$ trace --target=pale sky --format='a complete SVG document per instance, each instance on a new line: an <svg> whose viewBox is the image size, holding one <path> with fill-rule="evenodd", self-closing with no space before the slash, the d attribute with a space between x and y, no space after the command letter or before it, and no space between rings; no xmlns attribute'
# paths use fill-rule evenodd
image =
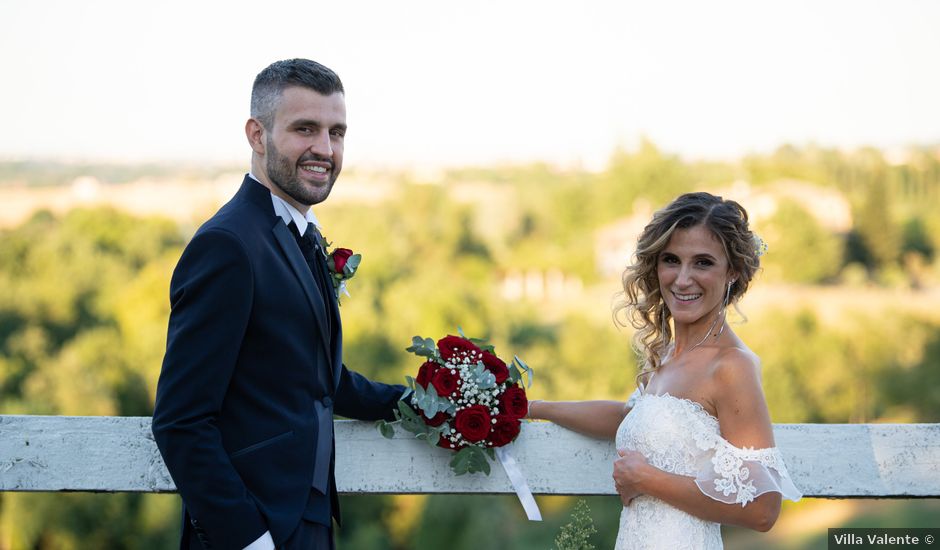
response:
<svg viewBox="0 0 940 550"><path fill-rule="evenodd" d="M349 128L345 166L433 166L538 160L561 164L602 165L617 146L632 147L644 135L665 150L691 158L731 158L753 151L767 151L784 142L846 147L869 144L884 147L940 142L940 3L932 0L834 1L581 1L515 0L465 2L389 0L302 2L76 0L0 0L0 63L2 67L0 159L41 158L83 160L247 162L249 151L243 132L254 75L274 59L309 57L336 69L346 85Z"/></svg>

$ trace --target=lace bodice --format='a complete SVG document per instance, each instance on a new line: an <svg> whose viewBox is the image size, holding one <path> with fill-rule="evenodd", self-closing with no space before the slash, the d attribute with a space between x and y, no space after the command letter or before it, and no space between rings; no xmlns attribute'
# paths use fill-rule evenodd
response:
<svg viewBox="0 0 940 550"><path fill-rule="evenodd" d="M781 492L785 498L797 500L802 496L790 480L778 448L754 449L735 447L721 437L718 420L697 403L668 395L637 394L631 396L633 408L619 427L616 438L616 448L639 451L651 465L667 472L693 477L702 493L722 502L745 505L761 494L770 491ZM722 548L720 525L689 515L654 497L642 495L623 508L616 550L675 548L712 550Z"/></svg>

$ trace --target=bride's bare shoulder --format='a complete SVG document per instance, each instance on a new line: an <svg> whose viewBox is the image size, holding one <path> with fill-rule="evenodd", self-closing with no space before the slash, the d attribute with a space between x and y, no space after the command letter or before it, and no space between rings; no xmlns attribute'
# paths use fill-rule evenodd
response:
<svg viewBox="0 0 940 550"><path fill-rule="evenodd" d="M723 349L716 357L713 365L712 378L713 387L717 394L716 398L720 400L722 395L757 392L762 394L761 385L761 365L760 358L748 348L743 346L734 346Z"/></svg>

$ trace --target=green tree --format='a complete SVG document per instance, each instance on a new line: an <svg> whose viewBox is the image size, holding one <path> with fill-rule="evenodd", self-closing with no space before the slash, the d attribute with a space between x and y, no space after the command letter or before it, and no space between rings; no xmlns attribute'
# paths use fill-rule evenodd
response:
<svg viewBox="0 0 940 550"><path fill-rule="evenodd" d="M891 217L890 209L892 201L885 184L878 182L872 188L859 214L858 226L863 240L871 252L877 267L884 267L897 260L899 245L899 237L897 229Z"/></svg>
<svg viewBox="0 0 940 550"><path fill-rule="evenodd" d="M87 415L148 415L152 409L153 386L159 366L166 327L168 272L167 259L178 256L182 240L174 223L155 218L138 218L110 209L82 209L57 217L42 211L17 228L4 231L0 239L0 361L0 409L5 413ZM178 500L170 495L77 495L10 493L0 496L0 541L7 541L11 548L169 548L177 536Z"/></svg>
<svg viewBox="0 0 940 550"><path fill-rule="evenodd" d="M817 220L796 202L789 200L782 200L774 216L762 224L763 237L768 243L768 252L761 259L768 278L772 280L811 284L831 281L838 273L841 266L843 253L840 239L823 228Z"/></svg>

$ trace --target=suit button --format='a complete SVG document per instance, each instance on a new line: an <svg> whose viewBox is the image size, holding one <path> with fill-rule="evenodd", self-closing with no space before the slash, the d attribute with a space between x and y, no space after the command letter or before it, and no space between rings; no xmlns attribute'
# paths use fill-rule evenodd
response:
<svg viewBox="0 0 940 550"><path fill-rule="evenodd" d="M323 398L322 402L325 407L328 408L332 407L333 403L333 401L331 397L328 396Z"/></svg>

